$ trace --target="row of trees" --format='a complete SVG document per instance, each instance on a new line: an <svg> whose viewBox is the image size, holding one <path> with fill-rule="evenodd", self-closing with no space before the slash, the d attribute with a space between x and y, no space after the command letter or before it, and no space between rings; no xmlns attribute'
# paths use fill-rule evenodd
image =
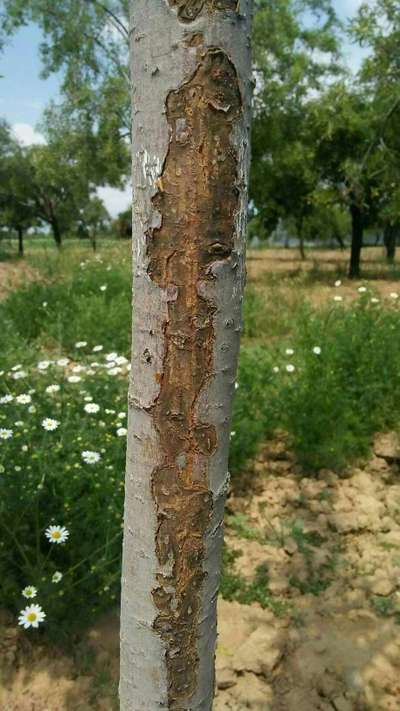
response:
<svg viewBox="0 0 400 711"><path fill-rule="evenodd" d="M44 145L22 147L14 138L8 125L1 122L0 127L0 228L15 231L18 235L19 253L23 254L23 235L31 228L47 226L52 232L56 245L60 248L64 232L73 230L82 235L89 236L94 243L96 234L103 222L109 218L107 211L102 202L95 194L95 184L91 182L74 150L61 140Z"/></svg>
<svg viewBox="0 0 400 711"><path fill-rule="evenodd" d="M345 69L341 54L342 29L329 0L257 0L253 32L255 93L253 128L253 154L250 193L252 210L250 232L267 238L281 220L294 227L304 257L304 240L315 237L337 241L342 246L348 231L352 235L351 276L359 275L364 230L371 226L383 233L392 259L399 222L400 196L399 166L400 134L398 130L400 102L399 61L400 51L400 8L391 0L376 0L362 5L357 17L347 29L352 40L369 48L370 52L356 77ZM50 146L32 149L30 158L38 180L45 186L51 163L58 182L57 195L72 196L77 212L82 208L79 196L100 184L121 185L128 174L128 149L130 118L129 98L130 76L128 60L128 0L65 0L56 6L43 0L5 0L1 26L8 35L29 21L38 22L44 33L42 52L44 74L63 70L62 105L50 107L44 119ZM55 236L61 227L54 222L49 202L40 197L42 220L48 221Z"/></svg>

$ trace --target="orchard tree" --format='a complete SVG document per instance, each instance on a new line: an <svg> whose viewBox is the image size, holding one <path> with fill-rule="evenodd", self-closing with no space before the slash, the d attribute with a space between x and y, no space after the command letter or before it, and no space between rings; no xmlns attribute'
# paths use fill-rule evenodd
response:
<svg viewBox="0 0 400 711"><path fill-rule="evenodd" d="M294 222L299 239L302 257L304 257L303 232L305 221L312 209L311 197L319 182L319 172L315 162L315 136L310 132L307 120L308 105L311 95L321 92L327 79L341 71L338 59L337 22L330 2L326 0L278 0L273 3L261 0L255 17L253 37L254 41L254 71L256 79L252 141L252 163L250 193L256 212L256 222L262 233L267 234L275 228L279 220Z"/></svg>
<svg viewBox="0 0 400 711"><path fill-rule="evenodd" d="M11 231L15 231L18 238L18 252L21 257L24 253L24 234L30 228L38 224L37 215L33 204L27 196L30 188L30 173L29 166L24 149L18 143L12 135L10 127L4 121L0 121L0 228L6 228Z"/></svg>
<svg viewBox="0 0 400 711"><path fill-rule="evenodd" d="M153 0L132 0L131 51L134 117L132 150L133 162L134 312L132 375L129 394L129 420L122 589L120 698L123 711L163 709L210 711L213 703L216 630L216 605L220 573L224 503L228 484L227 469L231 411L241 326L249 148L251 63L250 58L251 0Z"/></svg>
<svg viewBox="0 0 400 711"><path fill-rule="evenodd" d="M318 97L311 103L309 115L310 129L315 134L315 158L319 167L322 184L336 192L337 198L348 208L351 221L351 253L349 271L349 277L354 278L360 277L360 262L364 231L375 219L379 192L379 181L380 169L377 152L371 149L374 139L374 116L371 104L362 91L357 91L346 82L342 81L331 86L325 94Z"/></svg>

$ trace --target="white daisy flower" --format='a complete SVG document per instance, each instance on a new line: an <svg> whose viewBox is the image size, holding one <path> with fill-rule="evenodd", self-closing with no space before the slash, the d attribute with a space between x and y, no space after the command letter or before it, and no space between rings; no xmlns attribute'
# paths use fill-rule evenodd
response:
<svg viewBox="0 0 400 711"><path fill-rule="evenodd" d="M313 353L316 355L320 355L322 351L321 348L322 347L316 346L313 349Z"/></svg>
<svg viewBox="0 0 400 711"><path fill-rule="evenodd" d="M52 384L48 386L47 386L45 390L45 392L49 394L53 394L59 391L60 391L60 385L56 384Z"/></svg>
<svg viewBox="0 0 400 711"><path fill-rule="evenodd" d="M101 460L101 456L98 452L87 450L86 450L82 452L82 458L86 464L94 464Z"/></svg>
<svg viewBox="0 0 400 711"><path fill-rule="evenodd" d="M113 376L116 375L120 374L122 371L122 370L119 366L112 368L108 370L108 373Z"/></svg>
<svg viewBox="0 0 400 711"><path fill-rule="evenodd" d="M273 372L277 374L278 373L280 372L280 368L278 366L274 366L276 367L273 367Z"/></svg>
<svg viewBox="0 0 400 711"><path fill-rule="evenodd" d="M335 296L334 299L335 302L341 302L343 301L343 297L341 296Z"/></svg>
<svg viewBox="0 0 400 711"><path fill-rule="evenodd" d="M367 288L364 286L362 286L358 288L358 291L360 294L365 293L367 292Z"/></svg>
<svg viewBox="0 0 400 711"><path fill-rule="evenodd" d="M130 371L132 366L131 367L131 363L128 363L126 367L126 368L128 372Z"/></svg>
<svg viewBox="0 0 400 711"><path fill-rule="evenodd" d="M12 374L12 378L16 380L26 377L27 377L27 372L20 370L21 371L17 371Z"/></svg>
<svg viewBox="0 0 400 711"><path fill-rule="evenodd" d="M115 363L118 365L124 365L128 363L128 359L126 357L122 356L117 356L119 357L115 358Z"/></svg>
<svg viewBox="0 0 400 711"><path fill-rule="evenodd" d="M19 420L14 423L16 427L22 427L24 426L24 422Z"/></svg>
<svg viewBox="0 0 400 711"><path fill-rule="evenodd" d="M3 396L0 399L0 404L7 404L13 401L14 397L12 395L8 394Z"/></svg>
<svg viewBox="0 0 400 711"><path fill-rule="evenodd" d="M107 285L101 285L100 287L100 291L105 292L107 289Z"/></svg>
<svg viewBox="0 0 400 711"><path fill-rule="evenodd" d="M95 345L97 346L93 347L92 352L99 352L103 350L103 346L101 345Z"/></svg>
<svg viewBox="0 0 400 711"><path fill-rule="evenodd" d="M399 298L399 294L396 292L391 292L390 295L391 298L395 300L397 300Z"/></svg>
<svg viewBox="0 0 400 711"><path fill-rule="evenodd" d="M121 427L116 430L117 436L122 437L127 435L127 429L123 427Z"/></svg>
<svg viewBox="0 0 400 711"><path fill-rule="evenodd" d="M48 304L48 303L47 301L43 301L42 304L43 308L46 308Z"/></svg>
<svg viewBox="0 0 400 711"><path fill-rule="evenodd" d="M116 411L112 409L107 409L106 407L105 412L107 414L115 414Z"/></svg>
<svg viewBox="0 0 400 711"><path fill-rule="evenodd" d="M44 621L46 615L43 610L41 606L36 604L32 604L21 611L18 620L18 624L24 627L24 629L28 629L30 627L38 628L39 624Z"/></svg>
<svg viewBox="0 0 400 711"><path fill-rule="evenodd" d="M81 381L81 377L77 375L72 375L67 378L67 381L70 383L77 383Z"/></svg>
<svg viewBox="0 0 400 711"><path fill-rule="evenodd" d="M119 355L115 352L110 353L105 355L105 360L110 361L115 361L115 360L118 356Z"/></svg>
<svg viewBox="0 0 400 711"><path fill-rule="evenodd" d="M90 395L86 395L84 398L84 399L86 402L90 402L93 401L93 397Z"/></svg>
<svg viewBox="0 0 400 711"><path fill-rule="evenodd" d="M87 346L87 342L85 341L79 341L75 343L75 348L80 349L78 348L83 348Z"/></svg>
<svg viewBox="0 0 400 711"><path fill-rule="evenodd" d="M57 429L60 423L60 422L54 419L50 418L46 418L42 420L42 427L47 431L53 431Z"/></svg>
<svg viewBox="0 0 400 711"><path fill-rule="evenodd" d="M34 405L30 405L28 408L28 412L31 413L31 414L36 412L37 411L35 406Z"/></svg>
<svg viewBox="0 0 400 711"><path fill-rule="evenodd" d="M123 419L127 416L125 412L119 412L117 416L118 419Z"/></svg>
<svg viewBox="0 0 400 711"><path fill-rule="evenodd" d="M72 372L76 373L80 373L80 372L84 371L84 367L80 365L77 365L72 368Z"/></svg>
<svg viewBox="0 0 400 711"><path fill-rule="evenodd" d="M91 369L93 368L89 368L86 370L86 374L89 375L96 375L95 370Z"/></svg>
<svg viewBox="0 0 400 711"><path fill-rule="evenodd" d="M57 365L61 367L65 367L68 365L69 361L69 359L67 358L62 358L57 360Z"/></svg>
<svg viewBox="0 0 400 711"><path fill-rule="evenodd" d="M22 595L26 598L32 598L36 597L37 593L37 588L36 588L33 586L26 586L22 591Z"/></svg>
<svg viewBox="0 0 400 711"><path fill-rule="evenodd" d="M378 298L374 297L371 298L371 303L376 304L377 304L381 301Z"/></svg>
<svg viewBox="0 0 400 711"><path fill-rule="evenodd" d="M100 408L101 407L97 404L92 402L89 402L85 404L84 409L86 413L93 414L99 412Z"/></svg>
<svg viewBox="0 0 400 711"><path fill-rule="evenodd" d="M341 280L337 280L334 285L337 289L339 287L342 285L342 281Z"/></svg>
<svg viewBox="0 0 400 711"><path fill-rule="evenodd" d="M47 360L43 360L45 361L41 361L37 364L37 368L40 370L45 370L50 366L51 362Z"/></svg>
<svg viewBox="0 0 400 711"><path fill-rule="evenodd" d="M23 452L27 452L29 448L28 445L24 444L26 445L22 445L21 449Z"/></svg>
<svg viewBox="0 0 400 711"><path fill-rule="evenodd" d="M16 371L21 369L22 368L22 364L18 364L14 366L11 369L11 371Z"/></svg>
<svg viewBox="0 0 400 711"><path fill-rule="evenodd" d="M16 402L19 404L27 404L31 403L32 399L32 397L28 394L21 394L16 397Z"/></svg>
<svg viewBox="0 0 400 711"><path fill-rule="evenodd" d="M51 525L45 530L45 535L51 543L60 544L66 542L69 536L69 531L64 527L57 525Z"/></svg>
<svg viewBox="0 0 400 711"><path fill-rule="evenodd" d="M285 350L285 354L290 356L293 355L294 355L294 350L290 348L288 348Z"/></svg>
<svg viewBox="0 0 400 711"><path fill-rule="evenodd" d="M296 369L294 365L293 364L290 364L286 365L286 371L289 373L293 373Z"/></svg>
<svg viewBox="0 0 400 711"><path fill-rule="evenodd" d="M231 431L230 433L230 437L234 437L236 435L236 431Z"/></svg>
<svg viewBox="0 0 400 711"><path fill-rule="evenodd" d="M59 571L57 571L53 574L52 578L52 582L54 583L58 583L62 580L63 576L63 574Z"/></svg>
<svg viewBox="0 0 400 711"><path fill-rule="evenodd" d="M0 439L2 440L6 440L12 438L13 434L13 430L4 428L0 428Z"/></svg>

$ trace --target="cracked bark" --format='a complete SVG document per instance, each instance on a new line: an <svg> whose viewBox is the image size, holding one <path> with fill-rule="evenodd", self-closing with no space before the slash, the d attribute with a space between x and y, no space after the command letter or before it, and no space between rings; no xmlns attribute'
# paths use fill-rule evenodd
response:
<svg viewBox="0 0 400 711"><path fill-rule="evenodd" d="M135 0L131 31L134 118L133 127L133 153L134 317L132 371L129 395L129 419L122 588L120 698L122 711L152 711L158 709L210 711L214 692L214 655L216 636L216 602L219 580L223 511L228 479L227 468L231 409L241 325L249 147L250 101L250 40L251 0L154 0Z"/></svg>

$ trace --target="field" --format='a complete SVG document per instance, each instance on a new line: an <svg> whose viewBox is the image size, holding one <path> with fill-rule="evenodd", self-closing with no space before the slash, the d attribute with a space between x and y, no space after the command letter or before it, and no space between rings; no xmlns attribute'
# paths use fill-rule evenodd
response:
<svg viewBox="0 0 400 711"><path fill-rule="evenodd" d="M294 250L262 250L249 252L244 328L231 435L231 488L227 503L224 566L220 600L216 711L396 711L400 696L400 439L400 270L386 265L380 248L365 249L363 281L346 279L347 254L339 251L311 251L303 263ZM111 242L100 246L97 256L79 244L67 245L59 256L50 245L28 246L26 261L0 261L0 487L0 578L2 582L0 625L0 708L9 711L63 711L117 708L118 652L118 608L127 378L130 344L130 246ZM41 630L23 629L16 624L19 611L28 603L20 591L27 586L38 588L36 599L47 613ZM50 525L64 526L70 534L64 546L52 546L44 533Z"/></svg>

